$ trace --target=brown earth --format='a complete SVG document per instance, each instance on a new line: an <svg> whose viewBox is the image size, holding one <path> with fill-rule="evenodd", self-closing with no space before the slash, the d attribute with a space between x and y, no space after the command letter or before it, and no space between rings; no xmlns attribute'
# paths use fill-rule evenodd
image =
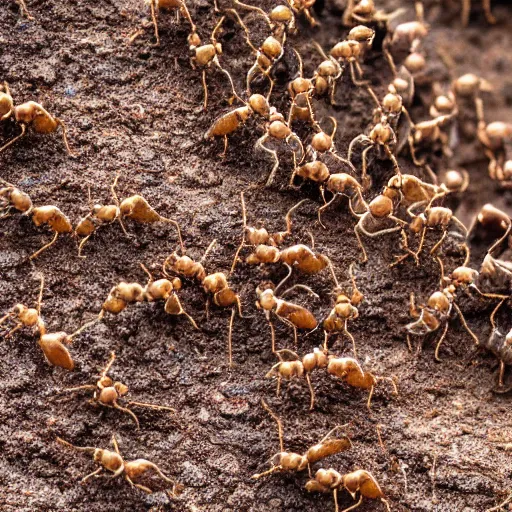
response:
<svg viewBox="0 0 512 512"><path fill-rule="evenodd" d="M435 511L483 511L506 499L512 484L510 454L503 448L512 441L510 396L493 394L497 364L494 357L473 351L472 342L457 319L452 320L439 364L433 360L434 335L426 337L423 353L416 357L407 350L403 327L409 321L408 296L413 291L421 304L438 285L438 265L424 253L421 269L409 262L392 270L388 266L399 249L398 234L366 241L371 261L355 267L359 286L366 297L352 326L362 364L377 374L398 377L400 395L394 398L384 383L377 389L371 412L366 409L366 393L340 384L318 372L313 377L318 406L309 413L309 392L303 380L285 386L281 398L275 396L275 382L263 378L275 361L270 348L270 333L263 314L254 307L256 286L263 280L279 281L286 273L280 266L260 268L239 264L230 280L242 298L246 319L236 318L233 335L235 368L229 370L225 354L229 311L212 306L208 320L205 314L205 295L197 284L186 281L180 296L185 308L202 328L196 332L184 317L169 317L159 303L135 305L82 333L71 346L77 369L71 373L47 366L29 328L0 344L0 509L7 511L72 511L139 510L288 512L333 510L332 496L308 494L304 489L305 475L277 474L254 483L250 475L263 470L279 447L275 425L259 403L263 397L283 419L286 449L302 453L335 425L347 423L354 447L317 465L347 472L361 467L375 474L394 510ZM35 99L67 123L71 146L81 154L76 160L67 157L59 135L29 135L0 156L0 176L29 193L36 205L55 204L75 222L88 212L87 187L94 201L108 203L114 174L120 170L119 197L140 193L162 214L181 223L188 254L198 258L214 238L219 243L206 262L207 272L228 271L242 232L239 192L264 182L273 163L265 155L252 150L263 129L253 120L231 138L226 159L219 158L223 143L204 141L204 133L219 114L229 110L226 77L213 69L208 74L210 104L203 112L200 70L192 70L188 59L186 22L176 23L173 13L160 15L161 47L155 47L147 10L139 0L110 2L28 0L34 22L21 17L15 1L7 0L0 9L0 78L9 82L16 103ZM162 262L177 246L173 226L128 224L129 238L116 223L99 230L83 249L87 259L78 259L76 239L66 235L31 264L25 259L52 236L17 214L0 223L0 312L21 301L31 307L37 299L40 272L46 277L42 314L50 330L71 332L97 314L111 287L122 280L145 282L141 261L159 277ZM425 2L432 30L425 47L429 63L425 81L445 80L471 70L493 83L494 93L484 95L487 118L512 121L511 9L506 1L492 2L498 25L487 26L478 1L474 0L470 28L460 28L460 2ZM280 151L281 165L274 187L247 191L249 221L282 230L284 212L304 196L311 199L296 213L292 241L309 243L308 231L314 233L315 245L334 261L339 279L348 285L348 265L360 257L346 201L341 199L325 214L326 231L315 222L319 191L313 183L289 189L290 152ZM58 435L77 445L107 447L114 432L127 459L148 458L185 486L179 498L171 500L163 492L150 495L131 489L124 480L95 479L81 486L80 478L96 469L89 456L63 448L54 439ZM61 389L92 382L113 349L118 354L110 375L128 384L132 400L171 405L178 413L136 409L142 426L139 432L126 414L89 405L87 395L56 395ZM487 178L487 163L479 144L462 140L450 165L465 165L472 178L467 194L450 202L467 224L487 200L510 210L511 197ZM337 149L345 155L350 140L369 126L372 105L367 95L344 78L337 94L338 108L315 102L321 126L329 126L328 114L338 120ZM307 76L321 60L309 42L313 37L327 49L346 34L339 24L343 0L318 0L315 15L323 25L313 30L301 19L299 35L288 40L303 56ZM224 49L222 60L241 92L252 59L239 27L228 21L220 39ZM321 297L317 300L302 293L289 296L323 318L333 305L332 282L327 271L315 276L293 275L292 281L309 285ZM490 333L488 316L494 304L464 292L459 301L471 328L483 339ZM277 84L272 104L287 113L286 81L298 71L290 45L276 71ZM368 54L364 68L380 97L392 75L379 51ZM206 39L217 21L209 1L188 2L201 36ZM373 197L394 171L387 162L374 161L369 168L375 182L369 197ZM423 86L411 111L415 120L428 119L429 86ZM457 239L450 236L443 252L447 271L461 263ZM298 353L308 353L324 339L321 330L299 338ZM256 43L266 37L265 25L252 15L246 17ZM292 331L279 324L277 331L278 346L293 348ZM331 350L350 355L350 345L339 336ZM474 245L472 262L477 269L487 245ZM385 11L407 3L413 20L412 2L378 2ZM13 122L2 125L2 141L16 133ZM359 511L384 510L381 503L365 501ZM399 159L403 172L419 173L406 157ZM508 309L499 319L504 331L511 328ZM339 494L341 509L353 503L347 492ZM432 154L438 170L449 163ZM297 131L306 138L311 131L298 123ZM426 244L431 247L439 235L434 232ZM143 27L131 45L128 38ZM447 70L439 54L454 67Z"/></svg>

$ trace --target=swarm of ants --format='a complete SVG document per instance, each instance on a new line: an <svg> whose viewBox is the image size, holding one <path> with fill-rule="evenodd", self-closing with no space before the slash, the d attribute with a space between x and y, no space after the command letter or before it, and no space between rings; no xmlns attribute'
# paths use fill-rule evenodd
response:
<svg viewBox="0 0 512 512"><path fill-rule="evenodd" d="M227 327L227 372L237 372L233 356L233 330L246 324L240 319L252 319L270 330L267 356L273 358L265 377L277 380L277 396L281 395L282 381L305 381L309 392L309 412L316 414L316 384L319 379L354 388L367 391L367 414L371 416L374 391L380 382L387 382L397 396L399 377L389 368L375 369L357 332L358 324L364 324L370 298L357 278L377 272L422 272L424 268L435 268L438 285L408 296L410 321L402 323L402 337L413 358L419 358L426 338L435 338L433 358L441 363L451 322L457 317L475 348L489 351L500 363L495 392L508 393L506 366L512 364L512 332L503 320L511 302L512 264L503 255L511 244L512 221L507 213L487 203L468 227L458 216L455 208L470 185L471 175L458 165L454 154L461 138L469 132L484 159L487 175L502 190L512 189L512 124L486 120L485 101L493 86L473 73L429 83L427 116L417 117L418 87L425 87L429 59L427 40L430 30L422 0L389 13L372 0L346 0L339 23L344 35L335 41L322 36L322 44L315 39L322 24L313 0L287 0L268 9L240 1L211 0L212 24L198 24L199 9L188 0L144 0L157 46L163 47L169 12L185 18L190 69L201 84L203 109L209 116L213 74L221 72L225 86L219 89L228 107L210 116L204 146L224 144L218 161L231 156L241 138L251 139L251 150L263 160L250 189L239 190L242 231L238 246L213 239L200 257L192 257L181 221L163 216L150 198L135 192L121 200L116 192L122 172L117 172L110 187L111 201L93 202L89 185L82 218L71 219L55 204L41 204L40 198L0 178L0 222L12 216L49 229L54 237L27 258L32 262L64 233L76 241L78 258L95 257L92 240L117 221L128 239L127 221L143 224L172 224L179 248L168 251L165 260L140 265L148 281L114 281L104 293L99 313L71 334L48 331L43 317L44 275L38 272L40 286L35 308L20 301L0 316L1 337L8 341L23 329L32 334L50 365L72 371L76 363L67 347L82 331L96 337L93 326L115 315L120 323L138 306L149 316L160 306L166 314L186 319L196 331L204 330L210 318L210 308L230 311ZM252 476L257 481L275 473L291 473L294 479L307 471L306 491L332 494L335 512L340 512L339 494L346 491L353 501L343 512L358 508L365 499L377 500L390 511L390 499L379 475L364 469L312 468L326 458L348 451L353 445L344 425L337 425L316 443L296 453L285 450L282 421L262 397L261 404L277 425L280 450L270 458L270 468ZM9 137L0 144L0 155L22 150L20 139L36 145L43 135L60 133L68 156L76 157L69 144L67 124L33 99L17 105L7 81L0 85L0 121ZM130 486L151 494L154 489L138 481L153 473L174 499L182 487L146 458L126 462L113 435L113 450L72 444L58 436L56 442L75 451L90 454L99 467L82 479L123 476ZM179 413L169 406L127 400L128 385L109 376L117 354L113 350L102 371L86 383L63 389L61 393L89 392L91 403L129 415L139 431L141 424L132 406ZM254 190L279 189L293 197L280 230L274 231L245 204ZM366 127L342 144L338 119L341 93L362 96L368 112ZM357 256L347 263L342 239L336 252L314 244L324 234L337 234L334 204L345 211L349 235L357 245ZM232 76L227 52L232 30L240 32L246 48L244 76ZM490 335L477 332L460 305L469 297L489 311ZM205 318L195 320L182 305L182 292L196 286L204 300ZM480 269L472 268L471 238L491 235ZM315 68L294 42L298 32L310 33ZM238 276L241 271L258 276L259 283L248 298ZM387 80L376 85L371 65L379 57L386 67ZM321 293L314 284L329 282L330 308L320 311ZM214 253L225 246L234 251L230 267L219 263ZM468 26L474 2L461 0L461 25ZM490 0L481 0L481 8L489 25L497 23ZM383 240L396 250L388 262L375 248ZM22 16L34 20L24 0L17 0ZM293 340L282 340L275 328L279 321ZM288 70L286 85L282 84L282 66ZM340 274L348 275L347 284L340 284ZM158 279L152 274L154 267L162 270ZM342 340L349 340L349 356ZM319 334L322 341L308 343ZM242 314L252 308L254 317Z"/></svg>

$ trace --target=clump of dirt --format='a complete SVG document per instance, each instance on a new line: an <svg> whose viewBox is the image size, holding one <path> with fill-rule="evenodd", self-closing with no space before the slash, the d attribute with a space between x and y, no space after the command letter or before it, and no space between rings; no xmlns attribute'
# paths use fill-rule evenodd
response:
<svg viewBox="0 0 512 512"><path fill-rule="evenodd" d="M371 411L366 408L366 393L317 374L312 377L318 405L310 413L308 387L301 379L285 386L281 397L275 396L275 383L263 377L275 362L265 315L254 307L257 286L263 281L279 282L287 272L280 266L251 267L240 263L229 280L242 298L244 317L235 319L233 338L234 369L228 368L226 353L227 328L231 311L211 305L207 316L205 294L197 283L186 281L179 295L186 310L201 327L196 331L183 316L168 316L157 303L141 303L84 331L70 348L77 364L74 373L48 367L29 328L0 344L0 508L7 511L88 510L265 511L333 510L332 495L309 494L304 488L305 475L279 474L254 482L250 475L264 470L279 447L275 423L259 404L263 397L283 420L285 448L302 453L335 425L347 424L354 448L317 465L348 472L360 468L373 472L394 510L482 511L504 500L511 488L510 455L505 449L512 441L510 396L493 394L497 361L485 353L474 354L472 341L457 319L451 321L438 364L433 357L434 334L426 337L421 355L408 352L403 328L409 321L409 294L415 293L420 304L439 286L438 262L425 256L419 268L411 261L389 268L399 250L400 234L365 240L369 262L355 266L358 287L364 295L359 318L351 324L361 363L378 374L398 378L399 396L395 398L384 384L377 387ZM118 197L141 193L160 214L177 220L182 225L187 253L198 260L213 239L219 242L204 263L207 272L228 271L243 233L239 192L245 190L250 223L282 231L286 211L304 197L311 199L296 211L290 243L312 243L332 260L341 283L349 287L348 266L361 257L346 199L340 199L323 214L324 230L315 220L321 197L315 184L289 187L292 152L279 151L281 165L272 188L262 187L273 164L266 154L252 150L263 130L255 118L231 137L226 157L221 159L222 141L204 141L204 134L217 116L228 111L229 82L214 66L207 73L210 106L203 112L201 71L189 66L187 21L176 22L173 14L160 13L161 46L155 47L148 8L139 0L115 2L29 0L33 21L21 17L16 2L9 1L0 9L0 79L8 81L16 104L34 99L65 121L77 159L68 158L59 135L29 134L0 156L0 176L29 193L36 205L55 204L75 223L89 211L88 190L94 203L109 204L112 180L119 171ZM172 225L127 223L128 237L116 223L100 229L84 247L85 260L77 257L77 239L62 235L51 249L29 264L27 257L52 237L25 218L15 214L0 221L0 311L7 311L20 301L31 307L37 300L40 273L46 277L42 314L50 330L71 332L97 314L111 287L122 281L146 283L142 262L158 277L163 260L179 246ZM487 120L511 121L510 5L494 1L498 25L489 27L475 1L469 28L460 27L460 2L425 2L426 17L432 28L425 47L428 60L426 81L447 81L469 71L486 78L495 89L484 97ZM107 448L114 432L126 459L149 458L185 487L179 497L171 500L164 492L146 495L119 479L94 479L80 486L80 478L96 469L90 457L64 448L54 441L57 435L78 445ZM343 0L317 1L313 13L322 26L312 29L303 18L275 71L276 85L271 102L279 111L288 112L287 82L299 71L293 47L303 56L305 75L310 77L321 60L311 40L328 49L347 34L340 22ZM452 165L467 168L471 181L468 190L449 204L466 224L489 201L510 212L510 195L487 177L487 162L479 143L462 140ZM130 386L130 399L173 406L178 413L137 409L142 428L138 432L129 416L87 403L90 396L58 394L63 389L92 382L114 349L118 356L109 374ZM349 142L371 124L373 105L364 89L352 86L348 73L339 84L335 107L315 99L314 108L322 128L329 129L329 114L337 119L336 148L345 156ZM220 37L224 52L221 59L240 92L253 60L240 27L228 20ZM328 271L313 276L293 275L290 283L310 286L319 298L298 291L287 297L308 307L320 319L333 308L333 283ZM489 315L495 304L467 292L460 303L469 324L482 340L490 334ZM377 48L367 54L363 68L379 98L393 76ZM276 326L277 346L307 353L324 341L321 329L300 337L296 349L288 326ZM188 5L204 41L218 21L210 1L198 0ZM370 159L373 198L394 172L390 163ZM428 118L429 89L420 87L411 114L416 121ZM448 271L461 263L459 240L447 240L444 257ZM268 33L264 22L255 15L246 17L254 43L260 44ZM351 355L350 340L333 336L333 352ZM400 157L401 172L423 176L408 158ZM487 245L472 245L472 263L477 269ZM13 121L2 124L2 142L17 132ZM381 0L378 7L390 12L404 2ZM364 500L359 511L383 509L383 504ZM341 509L354 503L346 492L339 495ZM297 132L306 138L312 131L299 123ZM435 234L427 238L425 255L437 240ZM508 331L505 309L499 320ZM264 10L274 5L266 0L259 3Z"/></svg>

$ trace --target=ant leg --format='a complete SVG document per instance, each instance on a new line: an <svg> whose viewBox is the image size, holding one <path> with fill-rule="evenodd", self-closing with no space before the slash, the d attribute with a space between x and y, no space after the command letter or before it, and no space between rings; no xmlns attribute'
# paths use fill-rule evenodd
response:
<svg viewBox="0 0 512 512"><path fill-rule="evenodd" d="M271 342L272 352L274 353L276 352L275 347L275 329L273 324L270 320L269 322L269 326L271 331Z"/></svg>
<svg viewBox="0 0 512 512"><path fill-rule="evenodd" d="M26 132L26 128L25 124L21 124L21 128L22 130L20 134L12 139L3 146L0 149L0 153L2 152L10 146L19 139L24 136Z"/></svg>
<svg viewBox="0 0 512 512"><path fill-rule="evenodd" d="M280 419L275 412L272 411L266 402L262 398L261 402L263 407L276 422L277 426L280 446L280 452L284 452L283 429L282 424ZM275 466L278 467L280 466Z"/></svg>
<svg viewBox="0 0 512 512"><path fill-rule="evenodd" d="M431 250L429 254L434 255L440 247L444 241L447 235L447 231L445 229L442 236L440 239L434 246Z"/></svg>
<svg viewBox="0 0 512 512"><path fill-rule="evenodd" d="M81 254L83 247L92 235L93 234L91 234L82 239L80 242L78 250L78 257L84 259L86 259L86 256L84 256Z"/></svg>
<svg viewBox="0 0 512 512"><path fill-rule="evenodd" d="M391 512L391 510L388 500L385 499L381 497L380 499L383 504L385 505L387 512Z"/></svg>
<svg viewBox="0 0 512 512"><path fill-rule="evenodd" d="M323 350L327 352L328 350L328 342L329 334L328 332L324 330L324 337Z"/></svg>
<svg viewBox="0 0 512 512"><path fill-rule="evenodd" d="M29 257L29 261L34 259L38 256L44 251L53 245L56 241L60 233L56 232L52 240L47 244L43 246Z"/></svg>
<svg viewBox="0 0 512 512"><path fill-rule="evenodd" d="M298 346L298 336L297 329L295 325L293 325L294 337L294 344L296 350Z"/></svg>
<svg viewBox="0 0 512 512"><path fill-rule="evenodd" d="M225 158L228 146L228 139L227 135L224 135L224 149L220 156L223 158Z"/></svg>
<svg viewBox="0 0 512 512"><path fill-rule="evenodd" d="M462 0L461 18L462 26L467 27L469 23L470 12L471 4L471 0Z"/></svg>
<svg viewBox="0 0 512 512"><path fill-rule="evenodd" d="M137 417L130 409L122 407L116 402L114 402L113 407L131 416L135 422L137 426L137 430L140 430L140 426L139 421Z"/></svg>
<svg viewBox="0 0 512 512"><path fill-rule="evenodd" d="M377 377L377 381L389 381L393 387L394 395L397 396L398 394L398 389L396 383L394 379L390 377Z"/></svg>
<svg viewBox="0 0 512 512"><path fill-rule="evenodd" d="M508 297L505 297L495 308L491 314L490 319L493 331L496 330L495 316L497 312Z"/></svg>
<svg viewBox="0 0 512 512"><path fill-rule="evenodd" d="M194 34L196 31L196 26L193 21L186 5L185 1L182 1L181 4L180 9L179 9L182 13L188 20L191 26L191 30Z"/></svg>
<svg viewBox="0 0 512 512"><path fill-rule="evenodd" d="M369 260L368 259L367 253L363 244L362 241L361 237L359 233L359 229L361 229L360 224L363 217L362 217L358 224L355 225L354 232L356 237L359 245L363 254L363 258L360 263L365 263Z"/></svg>
<svg viewBox="0 0 512 512"><path fill-rule="evenodd" d="M71 392L75 392L83 390L92 390L96 389L96 385L95 385L89 384L91 385L84 385L76 387L63 389L58 393Z"/></svg>
<svg viewBox="0 0 512 512"><path fill-rule="evenodd" d="M350 69L351 77L353 84L359 87L365 87L368 85L368 81L362 81L357 79L356 74L356 69L353 61L352 60L349 64Z"/></svg>
<svg viewBox="0 0 512 512"><path fill-rule="evenodd" d="M406 335L406 340L408 347L409 350L412 354L412 346L410 338L410 334L408 332Z"/></svg>
<svg viewBox="0 0 512 512"><path fill-rule="evenodd" d="M468 333L473 339L476 345L480 345L479 339L478 338L475 334L470 328L467 324L462 312L456 303L454 301L453 305L458 314L462 324Z"/></svg>
<svg viewBox="0 0 512 512"><path fill-rule="evenodd" d="M30 20L34 20L34 17L30 14L26 5L25 0L16 0L18 4L23 15L24 15ZM7 88L6 92L9 94L9 90Z"/></svg>
<svg viewBox="0 0 512 512"><path fill-rule="evenodd" d="M235 89L233 81L231 76L229 72L221 66L221 65L216 55L213 61L218 68L226 75L230 83L230 84L232 91L232 99L237 98L240 102L245 103L243 99L238 95Z"/></svg>
<svg viewBox="0 0 512 512"><path fill-rule="evenodd" d="M314 409L315 401L315 396L314 391L309 373L306 373L306 378L308 385L310 393L310 409L308 410L312 411Z"/></svg>
<svg viewBox="0 0 512 512"><path fill-rule="evenodd" d="M244 22L241 19L239 15L235 9L228 9L224 12L233 14L237 20L237 21L244 31L246 36L246 41L249 46L255 54L259 51L253 44L250 39L250 34L248 29ZM270 20L264 11L257 7L247 6L241 2L235 1L234 3L258 12L263 15L270 27Z"/></svg>
<svg viewBox="0 0 512 512"><path fill-rule="evenodd" d="M285 217L285 221L287 229L286 230L285 234L287 235L291 234L292 226L291 216L296 210L296 209L304 203L308 201L308 199L303 199L297 203L292 207L288 211Z"/></svg>
<svg viewBox="0 0 512 512"><path fill-rule="evenodd" d="M375 385L372 385L370 389L370 390L367 402L367 407L370 411L371 407L371 402L373 395L375 387Z"/></svg>
<svg viewBox="0 0 512 512"><path fill-rule="evenodd" d="M170 407L152 404L140 402L132 401L130 401L126 404L130 406L132 405L140 407L143 407L155 410L168 410L172 412L176 413L176 410Z"/></svg>
<svg viewBox="0 0 512 512"><path fill-rule="evenodd" d="M367 174L367 156L368 152L372 149L373 145L371 145L364 150L363 149L362 156L362 167L361 180L363 187L364 191L368 190L370 183L369 185Z"/></svg>
<svg viewBox="0 0 512 512"><path fill-rule="evenodd" d="M106 376L112 365L116 357L115 353L116 352L112 351L110 357L110 358L106 365L103 369L100 375L103 379Z"/></svg>
<svg viewBox="0 0 512 512"><path fill-rule="evenodd" d="M56 117L56 122L61 126L62 130L63 141L65 146L68 153L72 158L76 158L77 154L72 151L69 145L67 135L67 130L64 122Z"/></svg>
<svg viewBox="0 0 512 512"><path fill-rule="evenodd" d="M348 0L347 4L344 11L342 19L342 24L345 26L350 27L354 26L351 20L351 17L353 13L354 5L355 0Z"/></svg>
<svg viewBox="0 0 512 512"><path fill-rule="evenodd" d="M435 351L435 360L439 362L442 360L439 357L439 350L442 343L443 342L447 332L449 324L446 322L443 332L436 346Z"/></svg>
<svg viewBox="0 0 512 512"><path fill-rule="evenodd" d="M0 325L4 323L8 318L12 318L14 315L15 314L11 312L9 313L0 318Z"/></svg>
<svg viewBox="0 0 512 512"><path fill-rule="evenodd" d="M322 223L321 216L322 212L328 208L335 200L337 198L337 194L334 194L332 198L329 202L324 204L323 206L318 209L318 220L320 225L325 229L327 229L327 227Z"/></svg>
<svg viewBox="0 0 512 512"><path fill-rule="evenodd" d="M185 250L180 227L177 221L168 218L162 217L161 216L161 220L172 224L176 227L177 234L179 241L180 247L183 255L185 252Z"/></svg>
<svg viewBox="0 0 512 512"><path fill-rule="evenodd" d="M347 330L347 320L345 320L344 324L344 328L343 333L351 340L353 348L354 357L357 359L357 353L355 340L351 333Z"/></svg>
<svg viewBox="0 0 512 512"><path fill-rule="evenodd" d="M235 307L233 307L230 319L228 331L228 355L229 367L231 368L233 367L232 354L232 336L233 324L236 311Z"/></svg>
<svg viewBox="0 0 512 512"><path fill-rule="evenodd" d="M131 481L127 475L125 473L125 478L130 481L133 487L137 488L147 493L147 494L151 494L154 492L149 488L140 484L137 484Z"/></svg>
<svg viewBox="0 0 512 512"><path fill-rule="evenodd" d="M269 134L264 134L256 143L254 148L260 148L265 151L271 155L275 162L275 163L270 173L265 185L267 187L271 185L273 181L279 166L279 160L277 156L277 152L266 147L262 144L269 138Z"/></svg>
<svg viewBox="0 0 512 512"><path fill-rule="evenodd" d="M415 253L415 257L418 258L423 248L423 246L425 239L427 228L425 227L422 232L419 245L417 250Z"/></svg>
<svg viewBox="0 0 512 512"><path fill-rule="evenodd" d="M158 28L158 13L157 6L156 4L157 0L150 0L150 5L152 21L153 21L154 29L156 41L155 46L159 46L160 44L160 40Z"/></svg>
<svg viewBox="0 0 512 512"><path fill-rule="evenodd" d="M204 100L203 105L205 111L207 109L208 97L208 91L206 81L206 69L203 69L202 74L202 82L204 94Z"/></svg>
<svg viewBox="0 0 512 512"><path fill-rule="evenodd" d="M281 388L282 378L280 374L278 374L277 379L276 396L279 397L281 392Z"/></svg>
<svg viewBox="0 0 512 512"><path fill-rule="evenodd" d="M252 476L251 478L257 480L265 476L272 474L277 471L279 471L283 468L279 465L275 466L274 466L268 470L262 473L253 475Z"/></svg>
<svg viewBox="0 0 512 512"><path fill-rule="evenodd" d="M311 15L309 7L308 9L307 7L303 12L307 20L310 24L311 27L319 26L321 24Z"/></svg>
<svg viewBox="0 0 512 512"><path fill-rule="evenodd" d="M82 479L81 482L84 483L89 479L92 477L94 477L99 476L99 475L103 470L103 468L101 467L89 474Z"/></svg>
<svg viewBox="0 0 512 512"><path fill-rule="evenodd" d="M370 139L366 136L362 134L361 134L352 139L352 140L349 145L347 157L349 161L352 161L352 159L354 147L358 142L366 141L370 141Z"/></svg>

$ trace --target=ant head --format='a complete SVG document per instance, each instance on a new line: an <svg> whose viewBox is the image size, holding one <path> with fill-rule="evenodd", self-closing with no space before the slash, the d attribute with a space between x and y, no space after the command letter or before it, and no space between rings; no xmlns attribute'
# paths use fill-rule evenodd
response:
<svg viewBox="0 0 512 512"><path fill-rule="evenodd" d="M491 143L501 145L503 140L512 136L512 125L504 122L497 121L490 123L486 127L486 132L487 136L491 139Z"/></svg>
<svg viewBox="0 0 512 512"><path fill-rule="evenodd" d="M388 90L390 93L397 94L401 94L405 93L409 90L410 86L406 79L398 77L393 80L393 82L388 86Z"/></svg>
<svg viewBox="0 0 512 512"><path fill-rule="evenodd" d="M282 46L280 42L272 36L268 36L264 41L261 46L261 52L269 58L274 59L278 57L282 52Z"/></svg>
<svg viewBox="0 0 512 512"><path fill-rule="evenodd" d="M274 293L274 285L271 283L262 283L256 290L258 298L258 305L265 310L271 310L276 306L277 302Z"/></svg>
<svg viewBox="0 0 512 512"><path fill-rule="evenodd" d="M438 114L443 115L447 115L451 113L455 107L455 103L453 99L449 96L445 95L438 95L434 101L433 106Z"/></svg>
<svg viewBox="0 0 512 512"><path fill-rule="evenodd" d="M392 93L388 93L384 97L382 101L382 107L384 111L395 114L399 114L402 109L402 99L400 95Z"/></svg>
<svg viewBox="0 0 512 512"><path fill-rule="evenodd" d="M411 45L415 40L420 40L424 38L428 35L428 27L424 24L418 21L414 21L410 22L406 22L398 25L395 29L393 35L392 43L396 43L405 44Z"/></svg>
<svg viewBox="0 0 512 512"><path fill-rule="evenodd" d="M347 39L352 40L359 42L367 42L371 43L375 36L375 31L368 27L363 25L359 25L351 29L348 34Z"/></svg>
<svg viewBox="0 0 512 512"><path fill-rule="evenodd" d="M100 389L105 389L103 388L111 387L113 384L113 382L111 378L107 376L103 376L98 380L97 385Z"/></svg>
<svg viewBox="0 0 512 512"><path fill-rule="evenodd" d="M446 314L449 312L451 303L449 299L446 294L440 291L435 291L429 298L427 302L427 306L431 308L444 314Z"/></svg>
<svg viewBox="0 0 512 512"><path fill-rule="evenodd" d="M385 145L391 141L393 137L393 131L391 127L386 123L381 123L379 122L373 127L369 135L370 139L375 143Z"/></svg>
<svg viewBox="0 0 512 512"><path fill-rule="evenodd" d="M331 54L334 58L343 60L354 59L360 55L361 51L361 47L359 42L354 40L346 40L336 44L331 50Z"/></svg>
<svg viewBox="0 0 512 512"><path fill-rule="evenodd" d="M322 485L330 489L338 487L342 481L342 475L333 469L329 468L330 469L325 469L321 468L316 472L315 476L315 480L319 482Z"/></svg>
<svg viewBox="0 0 512 512"><path fill-rule="evenodd" d="M477 95L480 91L481 79L474 74L468 73L460 77L453 82L452 87L455 93L460 96L465 97L472 97Z"/></svg>
<svg viewBox="0 0 512 512"><path fill-rule="evenodd" d="M286 139L292 132L289 127L285 124L284 120L280 120L279 117L283 117L279 114L277 120L272 120L273 116L271 116L271 122L269 126L268 131L269 135L275 138L282 140Z"/></svg>
<svg viewBox="0 0 512 512"><path fill-rule="evenodd" d="M384 195L379 195L370 202L369 207L369 211L372 216L376 218L384 218L390 216L393 212L393 204L392 200L388 197Z"/></svg>
<svg viewBox="0 0 512 512"><path fill-rule="evenodd" d="M114 385L115 390L116 390L119 395L119 396L123 396L127 394L129 390L128 386L120 382L115 382Z"/></svg>
<svg viewBox="0 0 512 512"><path fill-rule="evenodd" d="M359 0L359 2L354 6L353 11L355 14L362 15L370 15L374 12L375 8L374 0Z"/></svg>
<svg viewBox="0 0 512 512"><path fill-rule="evenodd" d="M331 60L326 60L322 62L321 62L317 69L318 76L319 75L323 77L330 77L335 76L338 72L338 68L335 63Z"/></svg>
<svg viewBox="0 0 512 512"><path fill-rule="evenodd" d="M504 212L495 207L491 204L485 204L482 208L477 217L478 222L489 231L503 231L507 229L510 225L511 221L508 215Z"/></svg>
<svg viewBox="0 0 512 512"><path fill-rule="evenodd" d="M507 181L512 180L512 160L507 160L504 165L503 170L503 179Z"/></svg>
<svg viewBox="0 0 512 512"><path fill-rule="evenodd" d="M426 59L421 53L417 52L413 52L408 55L404 61L405 68L413 74L418 73L424 70L426 66Z"/></svg>
<svg viewBox="0 0 512 512"><path fill-rule="evenodd" d="M218 43L218 42L214 44L216 54L219 55L223 54L222 53L222 47L221 43Z"/></svg>
<svg viewBox="0 0 512 512"><path fill-rule="evenodd" d="M477 270L468 267L462 266L457 268L452 272L450 277L452 282L456 287L464 285L469 285L473 283L477 278L479 274Z"/></svg>
<svg viewBox="0 0 512 512"><path fill-rule="evenodd" d="M293 92L296 95L308 92L312 87L312 85L311 80L302 77L298 77L292 81L290 85Z"/></svg>
<svg viewBox="0 0 512 512"><path fill-rule="evenodd" d="M16 121L20 123L30 124L35 118L38 112L37 103L33 102L32 100L21 105L16 106L14 110L15 116Z"/></svg>
<svg viewBox="0 0 512 512"><path fill-rule="evenodd" d="M192 49L200 45L201 45L201 39L197 32L193 32L189 34L188 39L188 43L191 48Z"/></svg>
<svg viewBox="0 0 512 512"><path fill-rule="evenodd" d="M319 152L325 152L332 148L332 139L329 135L322 131L315 134L311 141L311 145L313 149Z"/></svg>
<svg viewBox="0 0 512 512"><path fill-rule="evenodd" d="M279 5L270 10L269 17L271 21L279 23L286 23L291 22L294 16L293 13L287 6L283 5Z"/></svg>
<svg viewBox="0 0 512 512"><path fill-rule="evenodd" d="M268 119L270 115L270 106L267 99L263 95L259 94L254 94L249 97L248 103L251 109L258 114L264 118Z"/></svg>
<svg viewBox="0 0 512 512"><path fill-rule="evenodd" d="M450 192L463 192L467 187L469 183L467 172L463 170L461 171L452 169L447 171L444 178L444 184Z"/></svg>

